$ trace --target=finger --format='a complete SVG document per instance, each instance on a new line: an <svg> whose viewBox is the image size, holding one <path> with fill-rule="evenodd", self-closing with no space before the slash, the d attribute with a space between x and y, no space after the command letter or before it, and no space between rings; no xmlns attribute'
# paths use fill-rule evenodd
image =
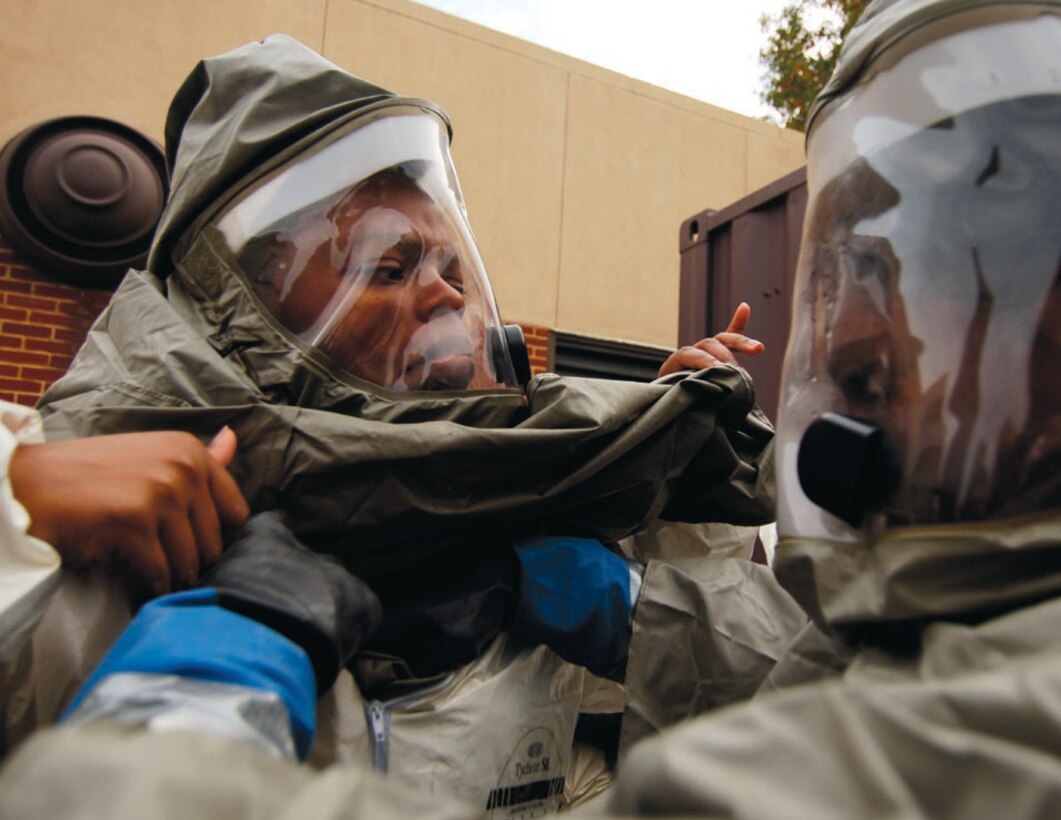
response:
<svg viewBox="0 0 1061 820"><path fill-rule="evenodd" d="M761 353L765 348L762 342L737 333L724 332L718 334L710 340L702 340L705 342L716 341L729 350L754 355Z"/></svg>
<svg viewBox="0 0 1061 820"><path fill-rule="evenodd" d="M208 446L208 450L215 460L223 467L228 467L232 460L236 452L238 442L237 437L234 431L226 425L218 432Z"/></svg>
<svg viewBox="0 0 1061 820"><path fill-rule="evenodd" d="M216 462L211 460L209 466L208 484L210 497L216 510L220 524L224 531L234 535L246 522L249 517L249 506L238 486L230 474Z"/></svg>
<svg viewBox="0 0 1061 820"><path fill-rule="evenodd" d="M156 597L170 591L172 587L172 577L165 552L157 535L134 538L123 538L111 551L115 558L115 562L124 569L124 574L130 586L137 593Z"/></svg>
<svg viewBox="0 0 1061 820"><path fill-rule="evenodd" d="M220 558L223 550L223 531L217 508L208 486L203 486L201 492L196 494L189 515L191 525L198 552L200 571L214 563Z"/></svg>
<svg viewBox="0 0 1061 820"><path fill-rule="evenodd" d="M700 341L693 345L680 348L667 359L659 370L658 377L663 377L684 370L701 370L722 363L735 363L732 353L722 344L718 342L713 338L707 338Z"/></svg>
<svg viewBox="0 0 1061 820"><path fill-rule="evenodd" d="M731 333L744 334L750 319L751 310L749 305L745 302L741 302L736 309L726 332Z"/></svg>
<svg viewBox="0 0 1061 820"><path fill-rule="evenodd" d="M198 577L200 568L199 553L197 544L187 512L175 511L160 523L159 532L159 540L169 566L173 586L177 588L186 588L192 585Z"/></svg>
<svg viewBox="0 0 1061 820"><path fill-rule="evenodd" d="M718 363L718 358L711 349L703 347L700 342L695 346L685 347L676 352L675 357L681 369L692 370L698 370L713 366Z"/></svg>

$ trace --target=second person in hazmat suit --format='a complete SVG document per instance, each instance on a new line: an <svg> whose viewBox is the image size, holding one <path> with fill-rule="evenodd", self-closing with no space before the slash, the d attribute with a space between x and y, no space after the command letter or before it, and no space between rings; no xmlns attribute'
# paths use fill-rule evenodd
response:
<svg viewBox="0 0 1061 820"><path fill-rule="evenodd" d="M650 385L543 376L527 381L510 349L519 336L501 324L448 155L449 123L430 102L401 97L359 80L286 37L274 37L203 62L179 89L166 126L171 191L145 272L130 272L90 334L71 371L46 394L41 405L49 438L175 427L208 437L225 424L236 432L240 445L231 469L253 510L278 510L296 537L364 579L382 599L384 621L354 667L373 722L376 764L388 766L386 703L435 685L455 699L464 678L495 680L496 696L478 698L477 716L477 764L455 765L442 748L466 760L468 744L429 725L420 751L389 749L389 766L419 754L436 778L470 776L496 788L507 760L517 769L527 748L541 755L538 728L550 736L563 769L580 691L581 673L544 650L523 650L498 635L521 622L525 639L547 641L580 665L609 674L621 669L638 573L603 547L661 518L755 524L772 519L771 427L755 405L752 383L739 367L720 366ZM579 625L555 620L525 594L538 570L560 574L590 609ZM353 724L366 720L355 704L332 701L321 741L323 757L348 755Z"/></svg>
<svg viewBox="0 0 1061 820"><path fill-rule="evenodd" d="M635 748L621 765L609 806L619 814L659 813L755 817L1053 817L1061 813L1061 295L1061 3L954 0L877 0L850 34L832 79L812 108L808 132L808 203L778 425L778 544L773 571L812 620L774 664L760 662L761 683L747 691L750 703L690 721ZM689 629L673 618L674 606L651 615L643 598L632 641L627 687L652 719L674 723L716 681L755 664L753 649L736 656L695 638L729 626L708 610L714 630ZM674 573L690 586L696 569Z"/></svg>

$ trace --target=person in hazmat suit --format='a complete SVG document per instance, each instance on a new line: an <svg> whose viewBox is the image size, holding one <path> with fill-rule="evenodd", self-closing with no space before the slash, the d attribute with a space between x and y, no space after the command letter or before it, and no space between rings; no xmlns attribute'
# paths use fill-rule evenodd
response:
<svg viewBox="0 0 1061 820"><path fill-rule="evenodd" d="M730 332L672 356L664 383L641 384L521 374L518 329L502 326L449 156L450 122L434 103L395 95L352 76L291 39L278 35L202 62L176 94L165 127L171 191L144 271L128 274L67 373L42 399L45 433L54 439L133 431L182 429L207 440L228 425L240 443L229 467L253 512L277 510L293 536L317 553L333 557L380 596L383 618L356 641L359 652L322 702L315 762L356 758L485 800L492 790L511 796L523 772L551 759L549 778L533 778L555 797L556 773L567 768L583 673L556 655L603 675L621 676L640 572L604 546L661 519L759 524L773 519L772 427L755 405L753 385L730 351L756 352L738 317ZM71 630L91 631L92 618L75 605L66 621L41 623L23 664L31 683L4 687L25 702L67 703L103 653L71 653L68 676L31 674ZM129 619L107 608L105 648ZM11 738L42 721L42 709L27 709ZM551 609L547 597L559 585L569 606ZM689 374L683 368L724 361Z"/></svg>
<svg viewBox="0 0 1061 820"><path fill-rule="evenodd" d="M1061 116L1061 4L1053 0L876 0L850 35L833 78L816 102L808 134L808 204L779 428L779 545L771 570L740 561L649 563L636 607L626 675L630 726L668 728L625 749L606 813L747 817L1054 817L1061 809L1059 600L1061 411L1056 365L1061 339L1061 234L1056 230L1061 162L1056 135ZM252 755L250 746L215 735L130 732L99 722L42 733L0 775L0 810L51 805L74 810L87 804L71 773L117 784L109 816L135 815L146 799L192 783L204 817L235 805L263 807L265 817L299 809L322 816L355 816L373 806L377 816L481 816L482 808L419 795L352 766L317 772ZM233 775L217 778L200 762L227 754Z"/></svg>
<svg viewBox="0 0 1061 820"><path fill-rule="evenodd" d="M1061 3L960 0L880 0L872 4L847 39L833 77L814 103L808 127L808 201L778 423L778 543L773 570L811 620L741 706L696 719L634 748L622 763L609 807L617 813L701 814L734 817L1054 817L1061 807L1061 453L1061 229ZM659 634L642 644L635 625L629 670L654 650L655 681L666 681L671 702L689 704L712 679L673 675L685 652ZM702 646L694 650L704 668L738 662Z"/></svg>

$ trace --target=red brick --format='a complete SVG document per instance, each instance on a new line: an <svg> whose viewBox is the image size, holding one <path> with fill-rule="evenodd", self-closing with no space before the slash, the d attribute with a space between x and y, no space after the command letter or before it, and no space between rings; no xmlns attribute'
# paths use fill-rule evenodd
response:
<svg viewBox="0 0 1061 820"><path fill-rule="evenodd" d="M40 351L63 355L73 355L76 351L79 345L64 341L54 341L39 339L25 339L25 345L26 349L34 351Z"/></svg>
<svg viewBox="0 0 1061 820"><path fill-rule="evenodd" d="M35 353L25 352L18 350L0 350L0 361L33 366L55 366L54 358L44 353Z"/></svg>
<svg viewBox="0 0 1061 820"><path fill-rule="evenodd" d="M19 336L10 336L0 335L0 348L17 349L21 349L24 345L24 339Z"/></svg>
<svg viewBox="0 0 1061 820"><path fill-rule="evenodd" d="M14 377L18 376L20 368L14 365L0 363L0 377ZM0 358L0 362L2 362L2 358Z"/></svg>
<svg viewBox="0 0 1061 820"><path fill-rule="evenodd" d="M67 342L71 345L73 351L80 347L87 335L87 327L80 329L56 329L53 334L57 340Z"/></svg>
<svg viewBox="0 0 1061 820"><path fill-rule="evenodd" d="M18 394L15 399L18 404L30 407L35 407L44 391L40 390L41 391L29 394Z"/></svg>
<svg viewBox="0 0 1061 820"><path fill-rule="evenodd" d="M11 390L20 393L35 393L39 394L42 390L42 385L38 382L25 380L5 378L0 378L0 390Z"/></svg>
<svg viewBox="0 0 1061 820"><path fill-rule="evenodd" d="M525 335L529 338L542 339L547 340L549 335L549 330L550 329L538 326L523 325L522 327Z"/></svg>
<svg viewBox="0 0 1061 820"><path fill-rule="evenodd" d="M29 323L36 325L70 329L87 330L94 320L92 318L64 313L45 313L34 311L29 314Z"/></svg>
<svg viewBox="0 0 1061 820"><path fill-rule="evenodd" d="M4 319L18 321L27 321L27 310L0 306L0 319Z"/></svg>
<svg viewBox="0 0 1061 820"><path fill-rule="evenodd" d="M40 297L50 297L59 299L72 301L78 299L80 290L72 287L49 282L43 283L35 284L32 290L33 294Z"/></svg>
<svg viewBox="0 0 1061 820"><path fill-rule="evenodd" d="M16 402L16 394L11 392L4 391L0 391L0 400L11 402Z"/></svg>
<svg viewBox="0 0 1061 820"><path fill-rule="evenodd" d="M33 292L33 287L29 283L13 280L9 278L0 278L0 291L11 293L16 293L29 294Z"/></svg>
<svg viewBox="0 0 1061 820"><path fill-rule="evenodd" d="M10 307L21 307L39 311L56 312L58 303L55 299L44 299L16 293L9 293L4 298L4 303Z"/></svg>
<svg viewBox="0 0 1061 820"><path fill-rule="evenodd" d="M23 367L21 370L21 377L25 379L31 379L41 381L49 384L65 375L65 370L54 369L50 368L35 368Z"/></svg>
<svg viewBox="0 0 1061 820"><path fill-rule="evenodd" d="M51 355L49 365L54 368L60 369L64 371L68 370L73 361L73 356L65 355ZM4 357L0 354L0 360Z"/></svg>
<svg viewBox="0 0 1061 820"><path fill-rule="evenodd" d="M0 323L0 329L3 333L43 339L45 338L52 339L52 329L45 327L41 327L29 324L9 321Z"/></svg>

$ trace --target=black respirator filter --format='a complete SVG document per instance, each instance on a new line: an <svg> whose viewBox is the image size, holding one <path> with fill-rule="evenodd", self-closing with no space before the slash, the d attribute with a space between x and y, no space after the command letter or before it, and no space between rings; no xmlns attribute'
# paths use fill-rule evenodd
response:
<svg viewBox="0 0 1061 820"><path fill-rule="evenodd" d="M835 413L825 413L808 427L802 438L797 458L797 468L800 484L805 494L812 502L856 528L861 527L866 514L882 510L894 493L901 475L897 452L883 428L871 422Z"/></svg>
<svg viewBox="0 0 1061 820"><path fill-rule="evenodd" d="M522 387L526 386L531 377L531 370L528 350L522 328L515 324L509 324L497 329L492 329L490 336L490 342L496 372L500 376L504 375L506 369L505 365L506 355L511 362L517 384Z"/></svg>

